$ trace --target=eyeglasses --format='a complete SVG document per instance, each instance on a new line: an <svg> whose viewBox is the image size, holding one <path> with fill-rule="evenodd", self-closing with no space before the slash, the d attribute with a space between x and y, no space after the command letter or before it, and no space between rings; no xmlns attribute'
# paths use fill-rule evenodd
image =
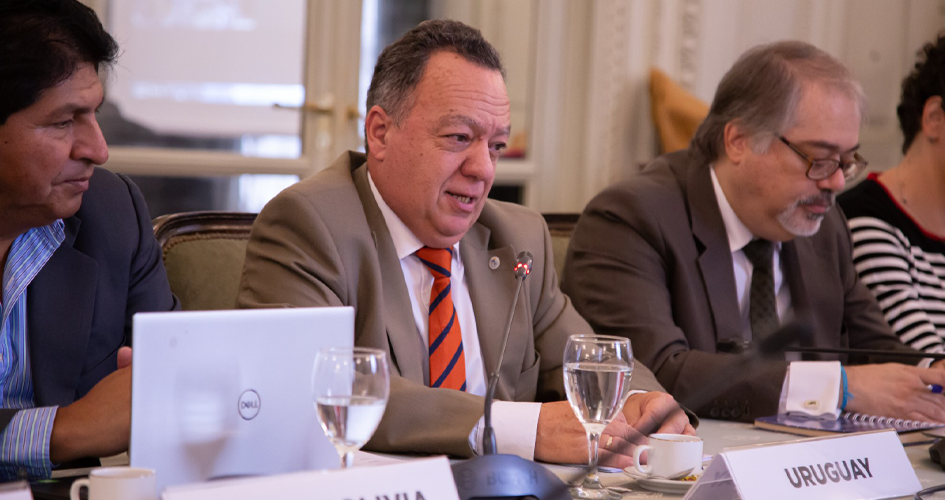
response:
<svg viewBox="0 0 945 500"><path fill-rule="evenodd" d="M845 180L849 180L855 177L864 170L868 163L859 153L854 153L853 157L853 161L846 162L830 159L814 159L805 153L781 135L778 135L778 138L808 163L807 177L812 180L821 180L829 178L839 169L841 169Z"/></svg>

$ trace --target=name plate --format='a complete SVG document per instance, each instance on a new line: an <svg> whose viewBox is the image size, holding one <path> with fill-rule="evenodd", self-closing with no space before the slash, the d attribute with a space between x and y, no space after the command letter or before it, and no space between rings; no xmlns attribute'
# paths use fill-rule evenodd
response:
<svg viewBox="0 0 945 500"><path fill-rule="evenodd" d="M0 485L0 500L33 500L33 498L29 485L26 481L17 481L15 482L7 483Z"/></svg>
<svg viewBox="0 0 945 500"><path fill-rule="evenodd" d="M800 440L784 443L728 448L714 457L710 465L698 481L689 491L684 500L727 498L740 498L744 500L768 499L772 498L806 500L876 499L912 495L922 488L895 430L880 431Z"/></svg>
<svg viewBox="0 0 945 500"><path fill-rule="evenodd" d="M410 500L459 500L449 463L445 456L407 461L389 465L358 467L343 470L315 471L242 479L215 481L193 485L169 487L162 494L162 500L257 500L261 498L317 498L325 500L359 500L363 499Z"/></svg>

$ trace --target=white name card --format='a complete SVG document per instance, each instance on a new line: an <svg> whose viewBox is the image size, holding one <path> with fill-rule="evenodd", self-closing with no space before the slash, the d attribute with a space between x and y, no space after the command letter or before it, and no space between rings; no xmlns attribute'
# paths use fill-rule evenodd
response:
<svg viewBox="0 0 945 500"><path fill-rule="evenodd" d="M34 500L28 483L24 481L15 481L17 482L6 483L0 486L0 500Z"/></svg>
<svg viewBox="0 0 945 500"><path fill-rule="evenodd" d="M912 495L922 487L895 431L889 430L800 440L791 442L729 448L715 456L709 467L698 481L689 491L684 500L727 498L739 498L749 500L778 498L787 500L850 499L873 499Z"/></svg>
<svg viewBox="0 0 945 500"><path fill-rule="evenodd" d="M316 498L323 500L459 500L449 462L445 457L438 457L405 461L389 465L358 467L341 470L304 472L255 478L216 481L194 485L168 487L163 493L162 500L257 500L261 498Z"/></svg>

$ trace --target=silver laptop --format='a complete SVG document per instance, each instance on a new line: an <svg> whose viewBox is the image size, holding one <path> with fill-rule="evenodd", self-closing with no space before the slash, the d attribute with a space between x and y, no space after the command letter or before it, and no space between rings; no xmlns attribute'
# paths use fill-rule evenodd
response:
<svg viewBox="0 0 945 500"><path fill-rule="evenodd" d="M354 335L354 313L351 307L327 308L268 309L135 314L133 324L132 407L130 465L156 469L159 491L169 485L199 482L215 478L337 468L341 460L318 423L312 397L311 376L316 351L324 347L351 347Z"/></svg>

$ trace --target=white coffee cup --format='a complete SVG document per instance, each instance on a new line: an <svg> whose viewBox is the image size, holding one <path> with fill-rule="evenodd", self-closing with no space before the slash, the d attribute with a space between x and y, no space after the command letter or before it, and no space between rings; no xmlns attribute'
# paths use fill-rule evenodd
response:
<svg viewBox="0 0 945 500"><path fill-rule="evenodd" d="M157 500L155 471L151 469L126 467L106 467L92 470L87 478L80 478L73 482L70 492L70 500L79 500L81 487L87 487L89 500Z"/></svg>
<svg viewBox="0 0 945 500"><path fill-rule="evenodd" d="M703 457L703 440L696 436L677 434L654 434L649 437L649 445L642 445L637 447L634 453L635 469L648 477L673 479L688 475L694 470L701 468ZM647 464L643 466L640 462L641 455L644 451L648 451Z"/></svg>

